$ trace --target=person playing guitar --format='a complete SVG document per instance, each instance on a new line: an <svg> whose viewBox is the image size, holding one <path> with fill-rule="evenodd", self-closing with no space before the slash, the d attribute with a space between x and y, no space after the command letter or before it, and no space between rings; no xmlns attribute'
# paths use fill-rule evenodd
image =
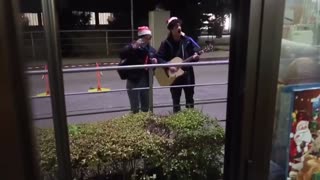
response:
<svg viewBox="0 0 320 180"><path fill-rule="evenodd" d="M175 57L179 57L184 60L188 59L189 62L195 62L199 61L199 54L200 48L198 44L194 42L192 38L185 35L182 31L181 27L182 21L176 17L172 17L167 20L167 27L170 32L168 36L161 44L157 54L158 56L158 63L167 63ZM172 96L173 104L173 112L175 113L181 110L180 103L181 94L183 88L184 92L186 101L186 108L194 108L194 86L189 87L171 87L170 90ZM194 71L192 66L188 67L180 67L185 72L181 76L177 77L172 84L173 86L182 85L195 85L195 80ZM179 69L176 67L169 67L169 72L174 73Z"/></svg>

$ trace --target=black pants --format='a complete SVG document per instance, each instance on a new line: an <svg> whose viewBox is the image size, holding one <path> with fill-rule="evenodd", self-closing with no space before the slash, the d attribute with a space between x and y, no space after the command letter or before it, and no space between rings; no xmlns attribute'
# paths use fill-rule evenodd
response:
<svg viewBox="0 0 320 180"><path fill-rule="evenodd" d="M173 112L175 113L181 111L180 102L182 90L184 91L186 103L186 108L194 108L194 98L193 100L194 92L194 86L190 86L192 87L179 87L173 88L175 87L170 88L170 90L173 102ZM186 85L194 85L195 83L193 69L192 70L187 72L182 76L176 79L174 83L172 84L173 86Z"/></svg>

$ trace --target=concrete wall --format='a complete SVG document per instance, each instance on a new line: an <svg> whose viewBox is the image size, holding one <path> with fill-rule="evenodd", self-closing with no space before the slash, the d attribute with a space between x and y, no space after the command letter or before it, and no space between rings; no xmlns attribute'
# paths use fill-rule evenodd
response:
<svg viewBox="0 0 320 180"><path fill-rule="evenodd" d="M151 29L153 33L153 36L151 44L155 49L158 49L160 47L161 41L162 41L167 37L168 31L166 27L166 21L170 16L170 11L153 11L149 12L149 26Z"/></svg>

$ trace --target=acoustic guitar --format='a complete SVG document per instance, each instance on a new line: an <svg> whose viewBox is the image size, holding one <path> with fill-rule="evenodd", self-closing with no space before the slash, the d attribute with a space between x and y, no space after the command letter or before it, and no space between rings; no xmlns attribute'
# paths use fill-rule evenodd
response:
<svg viewBox="0 0 320 180"><path fill-rule="evenodd" d="M180 68L176 69L178 70L174 72L172 72L167 68L162 68L160 67L155 69L155 76L160 86L170 86L175 80L177 78L183 75L184 73L184 71ZM190 57L184 60L181 58L180 57L176 57L170 60L168 63L183 63L190 62L193 60L193 56L190 56ZM198 55L200 55L205 52L211 51L213 49L211 48L207 49L205 49L197 52Z"/></svg>

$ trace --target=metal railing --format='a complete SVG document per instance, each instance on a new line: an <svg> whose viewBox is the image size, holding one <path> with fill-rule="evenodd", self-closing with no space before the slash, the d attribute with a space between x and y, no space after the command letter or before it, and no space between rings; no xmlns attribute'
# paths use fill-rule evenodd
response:
<svg viewBox="0 0 320 180"><path fill-rule="evenodd" d="M226 85L229 83L225 82L223 83L206 83L202 84L188 85L183 85L169 86L165 86L153 87L153 89L166 89L170 88L187 87L195 87L193 86L200 87L211 86L222 85ZM85 91L81 92L65 93L65 96L72 96L83 95L100 94L116 92L120 92L129 91L128 89L115 89L113 90L97 92L89 92ZM32 96L29 98L34 99L38 99L51 97L49 96ZM129 89L133 91L136 90L147 90L150 88L148 87L144 88L137 88Z"/></svg>
<svg viewBox="0 0 320 180"><path fill-rule="evenodd" d="M128 43L132 41L132 33L136 39L137 37L137 31L125 30L63 30L59 31L62 56L65 57L105 57L117 55L121 48ZM30 59L37 60L41 60L46 59L46 55L47 51L46 46L46 40L44 35L44 31L31 31L23 33L24 46L23 46L26 57ZM201 35L198 40L200 44L205 45L205 41L209 40L213 41L214 37Z"/></svg>
<svg viewBox="0 0 320 180"><path fill-rule="evenodd" d="M61 52L64 57L71 57L94 56L105 57L118 54L119 50L126 44L131 41L132 37L132 31L130 30L60 30L60 36ZM34 60L41 59L45 59L46 55L46 41L44 31L32 31L28 32L24 32L23 36L24 44L23 48L27 57ZM137 33L133 33L135 35Z"/></svg>
<svg viewBox="0 0 320 180"><path fill-rule="evenodd" d="M190 87L190 86L194 87L224 85L228 84L227 82L217 83L210 83L190 85L163 86L154 87L153 78L154 73L153 72L154 68L173 67L171 66L178 67L193 66L222 65L226 65L230 62L227 60L222 60L218 61L213 61L190 63L186 63L180 64L182 63L158 64L142 65L120 66L94 67L90 68L81 68L67 69L63 69L63 73L79 73L101 71L112 71L124 69L148 69L149 79L149 87L141 88L135 88L129 90L138 90L149 89L149 109L152 113L154 108L173 107L169 104L162 104L154 105L153 100L153 89L161 89L183 87ZM118 109L90 112L85 113L67 114L68 117L77 116L97 114L108 113L129 111L130 109L127 107L118 107ZM89 94L112 93L117 92L130 91L127 89L116 89L111 91L103 92L82 92L66 93L65 96L87 95ZM203 102L195 102L195 105L199 104L226 103L226 96L221 98L198 100ZM34 71L26 71L25 74L30 75L43 75L49 72L46 70L36 70ZM36 120L49 119L53 118L50 116L46 116L45 117L41 117L33 118ZM29 97L33 99L50 97L48 96L40 97L34 96Z"/></svg>

